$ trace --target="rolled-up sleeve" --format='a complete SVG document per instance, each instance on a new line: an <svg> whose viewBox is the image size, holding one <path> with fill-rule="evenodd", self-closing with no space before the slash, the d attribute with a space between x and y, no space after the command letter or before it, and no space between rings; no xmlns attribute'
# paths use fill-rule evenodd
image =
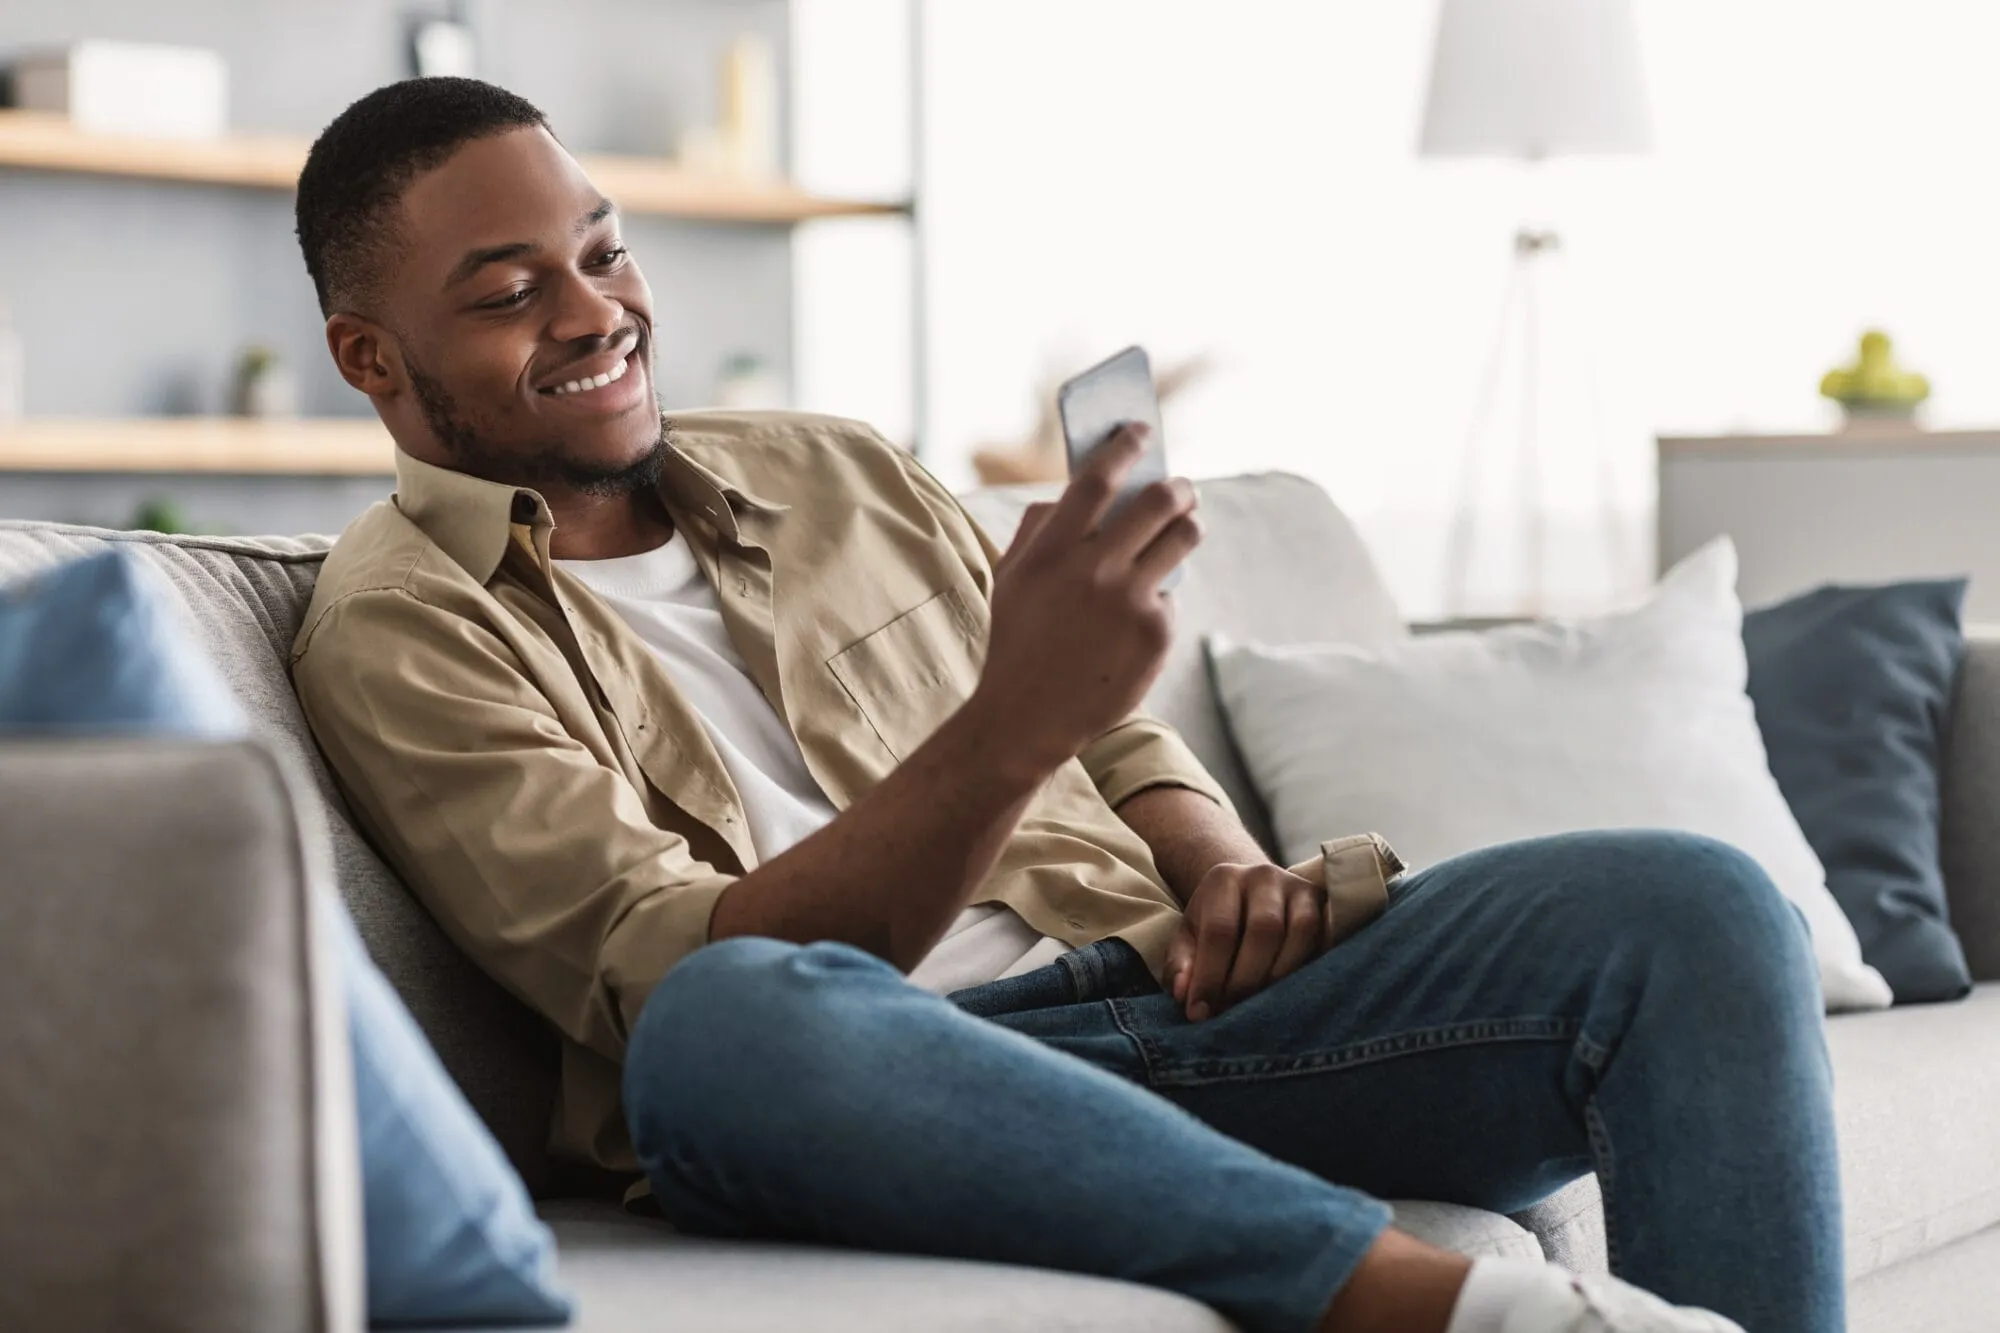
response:
<svg viewBox="0 0 2000 1333"><path fill-rule="evenodd" d="M1106 802L1114 808L1141 791L1160 786L1173 786L1192 790L1212 800L1225 811L1235 814L1231 801L1175 729L1145 713L1134 713L1087 744L1078 757Z"/></svg>
<svg viewBox="0 0 2000 1333"><path fill-rule="evenodd" d="M365 831L458 945L494 977L574 1040L614 1060L622 1059L626 1038L653 986L676 962L705 943L714 903L735 879L694 856L685 837L652 824L633 786L566 731L507 645L489 629L395 588L352 593L329 609L294 650L293 679L311 728Z"/></svg>

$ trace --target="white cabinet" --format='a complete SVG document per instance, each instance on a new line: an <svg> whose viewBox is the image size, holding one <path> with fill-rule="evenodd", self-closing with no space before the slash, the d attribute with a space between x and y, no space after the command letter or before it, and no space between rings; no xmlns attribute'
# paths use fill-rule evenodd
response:
<svg viewBox="0 0 2000 1333"><path fill-rule="evenodd" d="M1801 436L1663 437L1659 438L1659 554L1662 569L1719 533L1732 536L1741 555L1740 591L1746 606L1763 604L1826 582L1876 582L1915 577L1971 575L1967 621L2000 622L2000 430L1930 432L1877 430Z"/></svg>

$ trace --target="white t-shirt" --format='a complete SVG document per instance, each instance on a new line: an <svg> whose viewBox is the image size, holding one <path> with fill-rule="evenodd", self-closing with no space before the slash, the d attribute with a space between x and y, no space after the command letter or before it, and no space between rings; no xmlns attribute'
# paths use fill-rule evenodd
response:
<svg viewBox="0 0 2000 1333"><path fill-rule="evenodd" d="M758 858L767 862L820 828L837 814L811 774L793 734L752 677L728 636L716 597L683 538L638 555L601 560L562 560L555 563L590 587L659 657L673 680L696 713L740 795ZM910 972L911 983L939 994L1025 972L1053 960L1068 948L1061 941L1039 935L1017 914L1001 904L981 904L960 913L941 942Z"/></svg>

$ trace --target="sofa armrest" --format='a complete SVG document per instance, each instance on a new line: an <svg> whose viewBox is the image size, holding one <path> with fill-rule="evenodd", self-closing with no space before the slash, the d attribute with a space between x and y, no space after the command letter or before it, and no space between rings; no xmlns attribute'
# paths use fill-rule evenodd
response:
<svg viewBox="0 0 2000 1333"><path fill-rule="evenodd" d="M1967 631L1967 647L1959 674L1943 755L1941 857L1953 927L1963 944L1975 980L2000 980L2000 627L1971 626Z"/></svg>
<svg viewBox="0 0 2000 1333"><path fill-rule="evenodd" d="M330 967L320 964L311 895L327 883L311 805L297 801L276 759L258 744L125 740L50 742L0 741L0 1271L0 1328L343 1332L362 1326L358 1183L344 1013Z"/></svg>

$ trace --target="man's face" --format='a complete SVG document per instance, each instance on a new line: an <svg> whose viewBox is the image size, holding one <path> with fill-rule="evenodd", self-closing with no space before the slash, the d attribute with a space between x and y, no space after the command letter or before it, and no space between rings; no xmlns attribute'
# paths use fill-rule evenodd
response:
<svg viewBox="0 0 2000 1333"><path fill-rule="evenodd" d="M383 276L381 322L391 333L408 383L379 402L399 439L428 437L442 465L497 481L604 494L627 492L656 479L663 446L651 371L651 291L621 242L617 215L561 146L541 128L527 128L473 141L407 187L399 203L398 244Z"/></svg>

